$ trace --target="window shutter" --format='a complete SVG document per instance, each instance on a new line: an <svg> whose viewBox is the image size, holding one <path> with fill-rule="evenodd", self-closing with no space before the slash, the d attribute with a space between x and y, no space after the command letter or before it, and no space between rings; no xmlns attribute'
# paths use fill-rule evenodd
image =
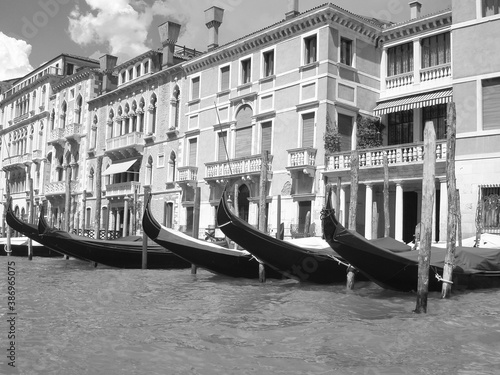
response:
<svg viewBox="0 0 500 375"><path fill-rule="evenodd" d="M315 114L313 113L302 114L302 147L310 147L314 146L314 126Z"/></svg>
<svg viewBox="0 0 500 375"><path fill-rule="evenodd" d="M495 78L493 79L488 79L483 81L483 130L500 129L500 78Z"/></svg>
<svg viewBox="0 0 500 375"><path fill-rule="evenodd" d="M271 150L272 130L272 122L268 122L262 123L262 131L261 148L261 152L269 151L270 154Z"/></svg>
<svg viewBox="0 0 500 375"><path fill-rule="evenodd" d="M227 132L222 132L218 133L218 161L223 161L227 160L226 148L227 146Z"/></svg>
<svg viewBox="0 0 500 375"><path fill-rule="evenodd" d="M197 139L195 138L189 140L189 166L196 166L197 152Z"/></svg>
<svg viewBox="0 0 500 375"><path fill-rule="evenodd" d="M235 157L242 157L251 155L252 135L252 125L251 127L252 109L248 106L243 106L239 111L236 117L237 122L236 127L236 148Z"/></svg>
<svg viewBox="0 0 500 375"><path fill-rule="evenodd" d="M230 68L229 66L224 66L226 67L221 68L221 88L220 86L221 91L223 91L229 89Z"/></svg>

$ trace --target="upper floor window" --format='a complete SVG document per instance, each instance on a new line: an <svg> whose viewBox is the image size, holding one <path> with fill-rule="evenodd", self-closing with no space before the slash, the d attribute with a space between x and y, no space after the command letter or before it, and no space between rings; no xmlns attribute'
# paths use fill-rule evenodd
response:
<svg viewBox="0 0 500 375"><path fill-rule="evenodd" d="M345 64L345 65L352 66L353 60L353 48L352 44L353 44L352 40L350 40L345 38L341 38L340 63Z"/></svg>
<svg viewBox="0 0 500 375"><path fill-rule="evenodd" d="M422 108L423 117L422 115L423 121L422 132L424 131L426 122L429 121L433 121L437 140L438 139L446 139L446 130L447 108L447 104L440 104L428 107ZM423 140L423 134L422 137Z"/></svg>
<svg viewBox="0 0 500 375"><path fill-rule="evenodd" d="M443 64L450 63L451 59L451 52L450 33L448 32L423 39L421 43L422 47L422 68L426 68Z"/></svg>
<svg viewBox="0 0 500 375"><path fill-rule="evenodd" d="M272 50L263 53L263 77L268 77L274 75L274 50Z"/></svg>
<svg viewBox="0 0 500 375"><path fill-rule="evenodd" d="M482 13L483 17L486 17L494 15L499 14L499 8L500 0L482 0Z"/></svg>
<svg viewBox="0 0 500 375"><path fill-rule="evenodd" d="M228 65L220 68L220 91L224 91L229 89L230 85L230 66Z"/></svg>
<svg viewBox="0 0 500 375"><path fill-rule="evenodd" d="M318 36L314 35L303 39L305 40L304 41L304 49L305 53L304 58L304 64L307 64L312 63L317 61L317 37Z"/></svg>
<svg viewBox="0 0 500 375"><path fill-rule="evenodd" d="M248 59L242 60L241 63L241 84L251 83L251 60L249 57Z"/></svg>
<svg viewBox="0 0 500 375"><path fill-rule="evenodd" d="M138 65L136 67L136 77L139 77L141 74L141 67L142 66Z"/></svg>
<svg viewBox="0 0 500 375"><path fill-rule="evenodd" d="M200 98L200 78L199 76L197 77L192 78L191 83L191 100L195 100Z"/></svg>
<svg viewBox="0 0 500 375"><path fill-rule="evenodd" d="M66 66L66 70L65 74L68 75L72 75L74 72L74 64L70 63L67 63Z"/></svg>
<svg viewBox="0 0 500 375"><path fill-rule="evenodd" d="M483 130L487 130L500 129L500 105L499 107L500 99L500 77L495 77L497 78L486 79L482 81L483 119Z"/></svg>
<svg viewBox="0 0 500 375"><path fill-rule="evenodd" d="M395 145L411 143L413 142L413 110L408 110L404 111L391 113L388 116L388 145Z"/></svg>
<svg viewBox="0 0 500 375"><path fill-rule="evenodd" d="M132 80L133 78L133 68L130 68L128 72L128 76L129 80Z"/></svg>
<svg viewBox="0 0 500 375"><path fill-rule="evenodd" d="M121 74L121 82L122 84L126 82L126 73L124 70Z"/></svg>
<svg viewBox="0 0 500 375"><path fill-rule="evenodd" d="M387 75L390 76L411 72L413 71L413 43L410 42L405 44L396 46L388 49L387 54L388 68Z"/></svg>
<svg viewBox="0 0 500 375"><path fill-rule="evenodd" d="M147 62L144 62L144 74L149 73L149 61L145 61Z"/></svg>

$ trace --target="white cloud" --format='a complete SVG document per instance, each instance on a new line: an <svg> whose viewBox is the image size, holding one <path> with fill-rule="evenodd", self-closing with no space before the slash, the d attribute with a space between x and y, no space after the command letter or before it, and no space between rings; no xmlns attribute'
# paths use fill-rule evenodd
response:
<svg viewBox="0 0 500 375"><path fill-rule="evenodd" d="M112 54L122 59L128 59L153 48L148 40L148 31L153 21L153 16L157 15L166 16L172 15L174 11L167 1L155 0L153 5L147 4L145 0L85 0L91 10L83 14L77 6L69 16L69 33L72 40L81 45L103 45Z"/></svg>
<svg viewBox="0 0 500 375"><path fill-rule="evenodd" d="M1 32L0 33L0 81L23 76L33 70L33 68L29 62L29 57L32 48L30 44L27 43L23 40L19 40L8 36Z"/></svg>

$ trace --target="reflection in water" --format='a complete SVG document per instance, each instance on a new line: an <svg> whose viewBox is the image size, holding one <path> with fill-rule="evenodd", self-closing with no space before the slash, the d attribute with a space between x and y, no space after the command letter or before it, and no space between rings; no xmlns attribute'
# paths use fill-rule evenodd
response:
<svg viewBox="0 0 500 375"><path fill-rule="evenodd" d="M93 266L74 260L36 258L31 262L23 258L9 258L16 261L16 300L19 316L17 324L17 362L19 374L337 374L494 374L500 367L500 290L457 294L450 300L440 300L438 293L429 296L429 314L414 315L415 295L385 291L370 283L359 283L355 291L346 291L343 285L328 286L301 284L292 280L272 280L262 285L254 280L237 280L213 275L201 269L195 277L187 270L120 270ZM7 257L2 257L0 266L4 269L0 287L6 291ZM4 324L3 347L7 344L5 319L7 306L5 300L0 306ZM9 373L3 362L0 373Z"/></svg>

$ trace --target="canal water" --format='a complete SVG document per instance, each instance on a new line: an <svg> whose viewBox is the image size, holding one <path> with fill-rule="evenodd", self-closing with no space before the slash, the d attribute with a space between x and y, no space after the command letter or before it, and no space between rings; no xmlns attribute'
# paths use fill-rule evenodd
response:
<svg viewBox="0 0 500 375"><path fill-rule="evenodd" d="M415 295L385 291L370 282L358 283L354 291L346 291L343 285L329 286L303 284L290 280L270 280L263 285L255 280L225 278L200 270L193 276L189 270L123 270L92 266L76 260L38 258L0 257L2 298L0 305L1 374L243 374L470 374L500 374L500 290L454 294L450 300L440 300L438 294L429 294L428 314L418 315L412 313L416 300ZM8 274L15 277L15 318L13 326L8 307ZM14 351L7 336L13 332L15 336ZM15 368L9 366L9 353L14 354ZM16 263L9 270L8 261Z"/></svg>

